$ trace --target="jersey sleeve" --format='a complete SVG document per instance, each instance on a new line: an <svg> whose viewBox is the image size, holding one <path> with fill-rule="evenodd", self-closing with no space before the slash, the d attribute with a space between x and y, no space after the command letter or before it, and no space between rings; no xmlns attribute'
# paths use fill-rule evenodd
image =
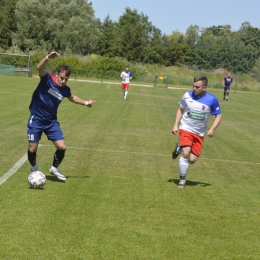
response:
<svg viewBox="0 0 260 260"><path fill-rule="evenodd" d="M50 76L48 72L46 72L46 74L44 76L40 77L40 81L43 82L47 82L50 78Z"/></svg>
<svg viewBox="0 0 260 260"><path fill-rule="evenodd" d="M181 101L179 101L180 108L185 109L187 105L185 101L185 97L187 93L185 93L182 98Z"/></svg>
<svg viewBox="0 0 260 260"><path fill-rule="evenodd" d="M219 102L217 98L215 96L212 101L211 110L211 115L216 115L221 114L221 112Z"/></svg>

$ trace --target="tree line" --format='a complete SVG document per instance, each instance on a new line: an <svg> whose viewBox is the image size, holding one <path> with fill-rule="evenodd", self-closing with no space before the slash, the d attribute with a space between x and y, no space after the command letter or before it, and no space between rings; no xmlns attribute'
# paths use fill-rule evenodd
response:
<svg viewBox="0 0 260 260"><path fill-rule="evenodd" d="M108 16L102 21L96 18L91 2L84 0L0 0L1 7L0 12L0 48L6 51L14 46L25 53L56 50L63 54L76 54L81 55L96 54L110 58L122 58L132 62L141 63L159 64L167 66L184 66L190 68L212 70L219 68L224 68L232 72L252 73L257 77L260 65L260 29L252 27L248 22L242 23L239 31L232 31L230 25L220 25L207 28L202 28L196 25L190 25L184 34L174 30L170 35L162 34L161 30L155 27L146 15L128 7L118 20L114 21Z"/></svg>

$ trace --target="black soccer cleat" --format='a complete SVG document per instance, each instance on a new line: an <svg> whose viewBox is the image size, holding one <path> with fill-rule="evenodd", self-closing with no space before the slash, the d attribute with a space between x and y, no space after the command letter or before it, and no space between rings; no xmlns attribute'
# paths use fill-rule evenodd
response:
<svg viewBox="0 0 260 260"><path fill-rule="evenodd" d="M179 149L179 145L177 142L176 145L175 149L172 153L172 158L175 159L178 157L179 153L177 151L178 147Z"/></svg>

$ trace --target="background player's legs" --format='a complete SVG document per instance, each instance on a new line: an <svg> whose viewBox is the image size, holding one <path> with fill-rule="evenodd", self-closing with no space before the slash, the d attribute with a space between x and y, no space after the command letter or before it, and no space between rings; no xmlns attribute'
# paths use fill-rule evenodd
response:
<svg viewBox="0 0 260 260"><path fill-rule="evenodd" d="M127 89L126 87L125 92L124 98L125 100L128 94L128 88Z"/></svg>
<svg viewBox="0 0 260 260"><path fill-rule="evenodd" d="M229 94L229 90L226 90L226 94L225 99L228 100Z"/></svg>
<svg viewBox="0 0 260 260"><path fill-rule="evenodd" d="M122 89L124 96L124 98L125 100L128 94L128 90L129 84L127 83L122 83Z"/></svg>
<svg viewBox="0 0 260 260"><path fill-rule="evenodd" d="M225 87L224 90L224 95L223 100L228 100L229 93L230 89L230 87Z"/></svg>
<svg viewBox="0 0 260 260"><path fill-rule="evenodd" d="M125 97L125 86L123 82L122 85L123 97Z"/></svg>

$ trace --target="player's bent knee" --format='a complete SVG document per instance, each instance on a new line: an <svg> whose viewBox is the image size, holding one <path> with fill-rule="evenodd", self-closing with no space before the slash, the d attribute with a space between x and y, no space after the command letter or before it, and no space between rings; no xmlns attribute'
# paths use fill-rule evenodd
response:
<svg viewBox="0 0 260 260"><path fill-rule="evenodd" d="M38 143L29 143L29 145L28 150L32 153L36 152L38 147Z"/></svg>
<svg viewBox="0 0 260 260"><path fill-rule="evenodd" d="M198 160L189 160L190 165L191 164L196 164L194 163Z"/></svg>
<svg viewBox="0 0 260 260"><path fill-rule="evenodd" d="M196 156L190 156L189 161L190 165L191 164L197 163L196 162L198 159L198 157Z"/></svg>
<svg viewBox="0 0 260 260"><path fill-rule="evenodd" d="M190 152L184 151L182 151L182 157L186 159L188 159L190 155Z"/></svg>
<svg viewBox="0 0 260 260"><path fill-rule="evenodd" d="M62 146L57 146L55 147L59 150L66 150L66 145Z"/></svg>
<svg viewBox="0 0 260 260"><path fill-rule="evenodd" d="M59 140L57 141L52 141L55 146L58 150L66 150L66 144L64 140Z"/></svg>

